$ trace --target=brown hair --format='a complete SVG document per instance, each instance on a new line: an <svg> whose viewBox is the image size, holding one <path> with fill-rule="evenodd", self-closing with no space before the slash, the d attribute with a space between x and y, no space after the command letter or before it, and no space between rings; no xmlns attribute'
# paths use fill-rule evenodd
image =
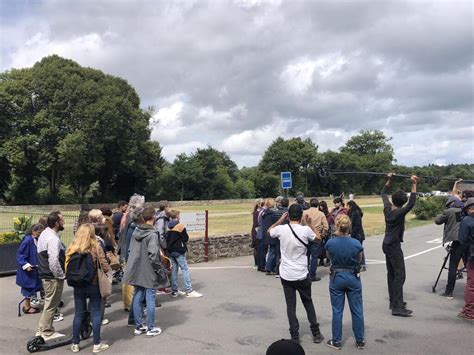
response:
<svg viewBox="0 0 474 355"><path fill-rule="evenodd" d="M170 219L175 219L179 216L180 212L179 210L171 210L170 209L169 214Z"/></svg>

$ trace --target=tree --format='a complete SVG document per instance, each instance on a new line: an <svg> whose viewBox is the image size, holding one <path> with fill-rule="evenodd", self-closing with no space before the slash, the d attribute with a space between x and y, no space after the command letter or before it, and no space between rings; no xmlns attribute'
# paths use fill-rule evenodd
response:
<svg viewBox="0 0 474 355"><path fill-rule="evenodd" d="M93 181L98 181L101 198L124 198L136 191L146 191L149 183L154 184L154 176L160 171L163 161L159 144L150 142L150 131L149 127L150 113L141 109L139 97L135 91L125 80L105 74L97 70L83 67L72 61L54 55L44 58L29 69L12 70L0 74L0 107L5 120L11 123L10 132L0 148L0 158L4 157L8 163L11 180L8 190L13 200L18 201L25 195L23 189L28 185L31 190L26 198L32 200L38 187L46 180L52 202L58 199L59 186L64 182L71 183L79 199L83 199L88 185Z"/></svg>
<svg viewBox="0 0 474 355"><path fill-rule="evenodd" d="M300 189L308 192L308 176L309 170L316 160L317 154L317 147L310 138L303 140L299 137L284 140L283 138L279 137L267 148L259 164L259 169L263 172L270 172L274 174L279 174L284 171L288 171L292 172L294 183L294 189Z"/></svg>

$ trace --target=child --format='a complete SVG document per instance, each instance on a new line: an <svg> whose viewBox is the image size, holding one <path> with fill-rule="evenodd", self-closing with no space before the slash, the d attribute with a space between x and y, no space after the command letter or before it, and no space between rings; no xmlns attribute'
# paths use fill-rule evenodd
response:
<svg viewBox="0 0 474 355"><path fill-rule="evenodd" d="M37 239L44 229L43 224L35 224L32 228L31 234L25 235L17 251L16 255L18 267L17 269L16 280L17 285L21 287L21 294L26 298L23 310L24 314L31 314L40 313L39 309L32 307L30 300L30 298L35 297L37 292L42 288L41 280L38 276L38 272L36 267L38 263L37 256Z"/></svg>
<svg viewBox="0 0 474 355"><path fill-rule="evenodd" d="M168 230L166 234L166 238L167 250L169 254L172 265L171 283L172 287L172 297L176 297L179 295L185 295L189 298L198 298L203 296L203 295L193 290L186 258L187 244L189 237L183 224L179 223L179 211L175 210L170 210L169 215L170 220L168 223ZM178 267L182 270L184 282L185 292L179 291L178 288Z"/></svg>

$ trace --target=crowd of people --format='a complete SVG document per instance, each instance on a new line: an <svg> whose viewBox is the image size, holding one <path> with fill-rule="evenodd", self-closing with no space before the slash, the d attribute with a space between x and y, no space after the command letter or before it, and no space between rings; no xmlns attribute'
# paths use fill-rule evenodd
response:
<svg viewBox="0 0 474 355"><path fill-rule="evenodd" d="M114 210L104 204L98 209L90 209L88 205L82 205L79 216L74 225L74 239L67 249L59 236L64 227L64 219L61 211L55 211L43 218L28 231L17 251L18 267L16 281L24 298L23 313L29 314L42 312L35 335L47 341L66 336L55 330L54 322L64 320L63 315L59 312L65 281L73 288L74 308L72 343L70 348L72 352L80 352L80 336L83 325L90 315L93 337L93 353L99 353L110 347L101 340L101 327L107 325L106 308L110 307L109 299L112 291L112 283L122 282L123 309L129 313L128 326L134 327L133 334L153 337L161 334L162 329L156 326L155 307L161 306L156 300L156 294L168 294L172 297L201 298L202 294L193 289L186 257L188 237L185 225L179 222L180 214L178 210L170 210L167 202L160 202L158 212L153 206L146 206L144 197L134 194L128 203L121 200ZM179 269L182 273L184 287L180 291L178 278ZM36 297L40 292L41 300Z"/></svg>
<svg viewBox="0 0 474 355"><path fill-rule="evenodd" d="M168 294L172 297L200 298L204 296L193 288L186 256L189 237L178 210L170 210L168 202L160 202L158 209L145 205L145 197L134 194L128 203L121 200L114 210L104 204L98 209L90 209L88 205L83 205L74 227L74 239L67 249L59 236L64 227L64 219L60 211L53 212L33 225L24 238L17 252L18 271L16 279L25 300L23 310L25 314L41 313L36 333L46 341L65 336L54 329L54 322L64 320L60 310L65 280L73 289L74 313L71 352L79 352L81 328L89 315L92 326L94 354L110 348L101 338L101 327L110 323L106 316L113 283L121 282L123 309L129 313L127 325L133 327L133 334L154 337L163 331L156 323L155 308L161 305L156 299L157 294ZM299 192L292 204L287 197L257 199L253 207L252 242L256 270L280 279L286 302L290 336L293 342L299 345L299 324L296 314L296 293L299 294L306 312L314 342L319 344L325 339L320 330L311 294L311 283L322 280L317 275L318 267L330 267L329 291L332 308L332 335L326 344L333 349L342 349L342 317L346 295L349 304L356 347L362 350L365 346L364 317L360 273L367 270L363 245L365 238L362 220L363 212L353 198L346 204L341 196L332 199L334 207L330 210L326 202L313 197L307 202ZM460 264L463 259L467 269L467 282L465 292L465 305L458 316L470 320L474 320L474 197L458 194L455 185L444 212L435 218L436 224L445 224L443 243L451 243L448 282L443 296L451 300ZM412 188L409 196L401 190L389 195L393 177L389 174L381 195L384 207L385 231L382 247L386 260L389 307L393 316L409 317L413 314L403 297L405 269L402 247L406 216L416 203L417 176L411 176ZM178 274L181 269L183 289L179 289Z"/></svg>

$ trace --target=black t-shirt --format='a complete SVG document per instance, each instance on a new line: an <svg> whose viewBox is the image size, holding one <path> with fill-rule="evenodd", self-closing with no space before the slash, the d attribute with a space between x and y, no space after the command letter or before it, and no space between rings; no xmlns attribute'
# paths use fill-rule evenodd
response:
<svg viewBox="0 0 474 355"><path fill-rule="evenodd" d="M405 217L414 206L416 201L416 193L410 193L410 196L408 202L405 206L398 208L394 208L387 195L388 191L387 185L383 187L382 194L382 198L384 206L384 214L386 227L385 230L385 236L383 242L386 244L399 243L403 242L403 236L405 228Z"/></svg>

